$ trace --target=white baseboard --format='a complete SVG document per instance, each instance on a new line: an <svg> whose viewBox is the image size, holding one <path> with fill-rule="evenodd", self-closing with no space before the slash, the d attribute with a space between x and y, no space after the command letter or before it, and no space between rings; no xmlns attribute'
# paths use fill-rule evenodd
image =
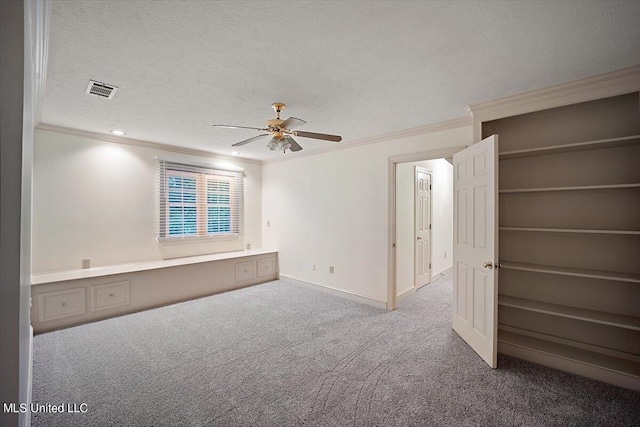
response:
<svg viewBox="0 0 640 427"><path fill-rule="evenodd" d="M408 296L416 292L416 287L414 286L404 291L397 295L396 299L399 301Z"/></svg>
<svg viewBox="0 0 640 427"><path fill-rule="evenodd" d="M444 275L449 273L453 271L452 270L453 266L451 266L439 272L435 273L432 274L432 281L436 276L440 275Z"/></svg>
<svg viewBox="0 0 640 427"><path fill-rule="evenodd" d="M278 277L291 280L305 287L323 292L349 300L373 306L377 308L387 309L387 304L386 302L369 297L360 295L352 292L336 288L323 284L301 279L290 275L280 273Z"/></svg>

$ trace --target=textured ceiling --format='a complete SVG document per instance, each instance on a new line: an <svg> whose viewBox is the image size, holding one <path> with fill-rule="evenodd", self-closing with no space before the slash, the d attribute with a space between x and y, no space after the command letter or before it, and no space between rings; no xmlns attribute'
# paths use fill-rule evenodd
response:
<svg viewBox="0 0 640 427"><path fill-rule="evenodd" d="M282 117L295 116L308 121L303 130L343 135L343 143L464 116L463 106L640 64L640 1L435 2L387 1L330 2L150 1L52 1L49 65L42 123L108 134L111 129L124 129L130 138L230 154L233 143L258 134L250 130L213 129L212 123L261 126L274 115L271 104L277 101L289 105ZM84 94L89 78L120 87L112 101ZM239 148L242 157L265 159L284 155L267 151L265 140ZM332 143L298 138L306 152Z"/></svg>

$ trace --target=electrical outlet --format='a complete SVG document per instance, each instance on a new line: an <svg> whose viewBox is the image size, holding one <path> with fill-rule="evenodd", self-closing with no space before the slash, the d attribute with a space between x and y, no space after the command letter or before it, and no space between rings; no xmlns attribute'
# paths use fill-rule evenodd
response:
<svg viewBox="0 0 640 427"><path fill-rule="evenodd" d="M444 252L444 259L448 258L447 257L447 252Z"/></svg>
<svg viewBox="0 0 640 427"><path fill-rule="evenodd" d="M267 220L266 224L268 228L269 227L270 227L271 222L269 221L271 220Z"/></svg>
<svg viewBox="0 0 640 427"><path fill-rule="evenodd" d="M317 264L314 262L312 262L311 265L311 270L315 271L317 267Z"/></svg>
<svg viewBox="0 0 640 427"><path fill-rule="evenodd" d="M90 267L90 259L82 259L82 269L89 269Z"/></svg>
<svg viewBox="0 0 640 427"><path fill-rule="evenodd" d="M248 243L246 245L246 250L250 250L251 249L251 245L252 244Z"/></svg>
<svg viewBox="0 0 640 427"><path fill-rule="evenodd" d="M334 274L335 272L334 266L330 266L329 268L329 272L330 274Z"/></svg>

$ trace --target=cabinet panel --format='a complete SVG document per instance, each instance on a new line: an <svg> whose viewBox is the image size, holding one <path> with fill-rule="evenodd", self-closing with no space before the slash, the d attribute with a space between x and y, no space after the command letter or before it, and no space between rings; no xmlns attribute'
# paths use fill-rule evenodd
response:
<svg viewBox="0 0 640 427"><path fill-rule="evenodd" d="M106 284L91 286L91 311L93 312L118 307L130 305L130 281L124 281L122 282L108 283Z"/></svg>
<svg viewBox="0 0 640 427"><path fill-rule="evenodd" d="M235 269L235 278L236 282L239 282L254 279L256 278L256 261L237 263Z"/></svg>
<svg viewBox="0 0 640 427"><path fill-rule="evenodd" d="M267 259L258 260L257 264L258 266L258 277L274 275L276 273L275 258Z"/></svg>
<svg viewBox="0 0 640 427"><path fill-rule="evenodd" d="M86 312L86 288L80 288L42 293L38 295L39 314L39 322L43 322L62 318L85 314Z"/></svg>

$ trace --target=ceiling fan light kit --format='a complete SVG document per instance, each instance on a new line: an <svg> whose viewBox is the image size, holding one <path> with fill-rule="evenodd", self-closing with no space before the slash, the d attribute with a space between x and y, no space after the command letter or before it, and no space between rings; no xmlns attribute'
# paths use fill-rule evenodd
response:
<svg viewBox="0 0 640 427"><path fill-rule="evenodd" d="M337 135L322 134L313 132L296 131L292 130L307 123L306 121L293 117L283 120L280 118L280 114L287 106L282 103L273 103L272 107L276 113L277 117L266 121L266 125L262 128L241 126L223 125L213 125L214 127L238 129L249 129L269 132L253 137L249 138L234 144L232 146L241 146L260 139L266 136L272 136L271 140L267 143L267 147L272 151L299 151L303 149L291 136L317 139L334 142L339 142L343 139Z"/></svg>

